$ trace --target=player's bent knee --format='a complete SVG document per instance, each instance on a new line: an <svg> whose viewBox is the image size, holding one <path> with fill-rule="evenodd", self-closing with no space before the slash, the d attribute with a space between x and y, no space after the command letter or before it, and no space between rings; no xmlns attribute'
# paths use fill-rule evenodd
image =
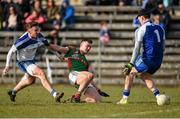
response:
<svg viewBox="0 0 180 119"><path fill-rule="evenodd" d="M28 73L29 71L31 75L34 76L38 76L36 77L42 76L46 75L45 74L43 70L37 66L36 65L32 65L30 68L30 66L26 69L28 69ZM31 73L32 73L33 74L31 74Z"/></svg>
<svg viewBox="0 0 180 119"><path fill-rule="evenodd" d="M45 73L41 70L39 70L34 74L41 79L44 77L45 77Z"/></svg>
<svg viewBox="0 0 180 119"><path fill-rule="evenodd" d="M88 79L91 80L94 78L94 74L90 73L88 73Z"/></svg>

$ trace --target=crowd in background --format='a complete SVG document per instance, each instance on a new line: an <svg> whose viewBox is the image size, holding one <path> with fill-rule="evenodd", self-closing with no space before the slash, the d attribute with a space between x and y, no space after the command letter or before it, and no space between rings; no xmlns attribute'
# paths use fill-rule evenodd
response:
<svg viewBox="0 0 180 119"><path fill-rule="evenodd" d="M57 5L55 0L4 0L0 0L0 30L9 31L19 31L24 30L24 24L34 21L38 22L43 30L51 30L50 35L53 36L57 36L57 35L59 31L67 28L73 26L75 22L75 18L74 15L75 11L74 7L70 4L70 0L63 0L63 2L62 3ZM104 6L109 5L124 6L129 5L133 5L142 6L142 8L151 10L153 15L153 22L160 25L167 31L170 20L169 9L167 9L168 7L173 5L174 6L179 5L179 0L84 0L84 4L88 6L89 5L102 5ZM133 24L135 28L139 26L137 19L133 19ZM46 4L43 7L42 5L42 1Z"/></svg>
<svg viewBox="0 0 180 119"><path fill-rule="evenodd" d="M98 5L105 6L109 5L124 6L128 6L126 5L131 6L129 5L143 6L148 3L148 5L151 1L151 3L155 3L156 5L156 2L163 2L165 4L165 8L166 7L174 5L172 6L178 6L179 4L179 0L85 0L85 5L96 5L100 6Z"/></svg>
<svg viewBox="0 0 180 119"><path fill-rule="evenodd" d="M108 5L125 6L141 6L142 9L148 9L152 14L152 19L154 23L159 25L164 28L166 32L168 31L168 27L170 23L171 18L169 13L170 11L171 10L172 14L174 14L174 12L173 8L171 9L169 9L170 6L178 6L179 4L179 0L86 0L85 5L93 5L104 6ZM140 24L139 23L137 18L134 18L133 23L133 27L134 25L135 29L139 27Z"/></svg>
<svg viewBox="0 0 180 119"><path fill-rule="evenodd" d="M152 16L152 22L155 22L153 23L159 25L167 32L169 27L168 27L170 23L171 19L169 8L168 10L167 7L164 2L163 0L145 0L143 6L142 4L142 9L147 9L151 12ZM139 23L137 18L134 18L133 21L133 25L135 28L135 29L139 27L140 23Z"/></svg>
<svg viewBox="0 0 180 119"><path fill-rule="evenodd" d="M74 22L74 7L71 6L69 2L69 0L63 0L62 4L60 5L56 5L56 2L53 0L45 0L45 7L42 6L42 0L16 0L15 2L12 0L0 0L0 29L2 30L11 31L15 31L24 30L24 24L34 21L38 22L44 30L54 30L52 31L56 33L60 28L62 29L66 27L67 25L75 23Z"/></svg>

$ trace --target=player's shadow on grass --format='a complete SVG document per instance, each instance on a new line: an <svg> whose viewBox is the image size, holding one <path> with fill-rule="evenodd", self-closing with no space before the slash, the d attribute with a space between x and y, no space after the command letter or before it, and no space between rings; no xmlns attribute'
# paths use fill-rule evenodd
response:
<svg viewBox="0 0 180 119"><path fill-rule="evenodd" d="M109 101L101 101L101 103L113 103L115 102Z"/></svg>

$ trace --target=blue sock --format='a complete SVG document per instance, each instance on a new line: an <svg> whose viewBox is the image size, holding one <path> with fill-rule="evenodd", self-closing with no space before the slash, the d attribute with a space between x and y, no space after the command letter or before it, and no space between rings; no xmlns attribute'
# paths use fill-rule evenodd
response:
<svg viewBox="0 0 180 119"><path fill-rule="evenodd" d="M128 90L123 90L123 98L128 98L129 94L130 96L130 91Z"/></svg>
<svg viewBox="0 0 180 119"><path fill-rule="evenodd" d="M154 96L156 96L160 94L159 90L157 89L156 88L153 92Z"/></svg>

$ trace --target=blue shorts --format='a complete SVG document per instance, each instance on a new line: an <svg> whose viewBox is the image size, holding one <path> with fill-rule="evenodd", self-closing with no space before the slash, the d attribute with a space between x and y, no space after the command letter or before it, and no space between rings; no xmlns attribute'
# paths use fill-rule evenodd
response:
<svg viewBox="0 0 180 119"><path fill-rule="evenodd" d="M35 61L33 60L29 60L27 61L23 61L17 62L17 65L21 71L30 75L32 75L28 73L27 68L29 65L34 64L35 64Z"/></svg>
<svg viewBox="0 0 180 119"><path fill-rule="evenodd" d="M134 64L135 67L139 74L140 73L144 73L142 72L146 73L144 72L148 73L153 74L160 68L161 64L162 63L152 63L149 65L146 64L143 60L141 56L139 56L136 60Z"/></svg>

